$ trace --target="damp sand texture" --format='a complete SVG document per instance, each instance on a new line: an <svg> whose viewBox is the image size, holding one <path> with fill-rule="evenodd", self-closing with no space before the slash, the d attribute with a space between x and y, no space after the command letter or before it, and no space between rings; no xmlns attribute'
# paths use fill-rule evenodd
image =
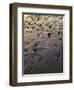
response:
<svg viewBox="0 0 74 90"><path fill-rule="evenodd" d="M24 25L24 42L23 40L24 44L23 46L24 52L24 57L23 61L24 63L23 70L24 74L33 74L50 73L62 73L63 71L63 16L59 15L48 15L32 14L24 14L24 23L23 21Z"/></svg>

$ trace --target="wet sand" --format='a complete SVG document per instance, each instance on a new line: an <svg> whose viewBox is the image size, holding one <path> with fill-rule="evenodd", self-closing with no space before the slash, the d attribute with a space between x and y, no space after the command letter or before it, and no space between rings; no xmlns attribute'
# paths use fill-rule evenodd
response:
<svg viewBox="0 0 74 90"><path fill-rule="evenodd" d="M36 53L33 58L33 60L31 54L25 57L24 60L25 61L24 64L24 74L32 74L47 73L62 73L63 71L63 53L62 48L58 47L54 47L56 46L53 47L48 49L42 50L44 51L40 53Z"/></svg>

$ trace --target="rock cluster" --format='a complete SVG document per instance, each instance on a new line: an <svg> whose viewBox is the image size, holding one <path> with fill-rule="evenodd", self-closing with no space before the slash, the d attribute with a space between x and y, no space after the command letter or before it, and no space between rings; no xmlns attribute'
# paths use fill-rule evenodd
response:
<svg viewBox="0 0 74 90"><path fill-rule="evenodd" d="M59 16L53 15L54 16L50 15L24 15L24 47L30 50L34 45L35 44L38 42L38 47L42 46L40 47L47 47L47 48L56 44L57 45L61 43L62 43L63 31L63 16Z"/></svg>

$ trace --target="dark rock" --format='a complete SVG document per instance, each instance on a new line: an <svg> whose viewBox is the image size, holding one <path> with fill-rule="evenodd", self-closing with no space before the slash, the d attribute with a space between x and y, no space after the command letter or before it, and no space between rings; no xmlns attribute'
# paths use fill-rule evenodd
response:
<svg viewBox="0 0 74 90"><path fill-rule="evenodd" d="M62 38L59 38L59 40L62 40Z"/></svg>
<svg viewBox="0 0 74 90"><path fill-rule="evenodd" d="M62 32L58 31L58 35Z"/></svg>
<svg viewBox="0 0 74 90"><path fill-rule="evenodd" d="M51 28L51 26L48 27Z"/></svg>
<svg viewBox="0 0 74 90"><path fill-rule="evenodd" d="M51 33L48 33L48 38L52 37L51 36Z"/></svg>

